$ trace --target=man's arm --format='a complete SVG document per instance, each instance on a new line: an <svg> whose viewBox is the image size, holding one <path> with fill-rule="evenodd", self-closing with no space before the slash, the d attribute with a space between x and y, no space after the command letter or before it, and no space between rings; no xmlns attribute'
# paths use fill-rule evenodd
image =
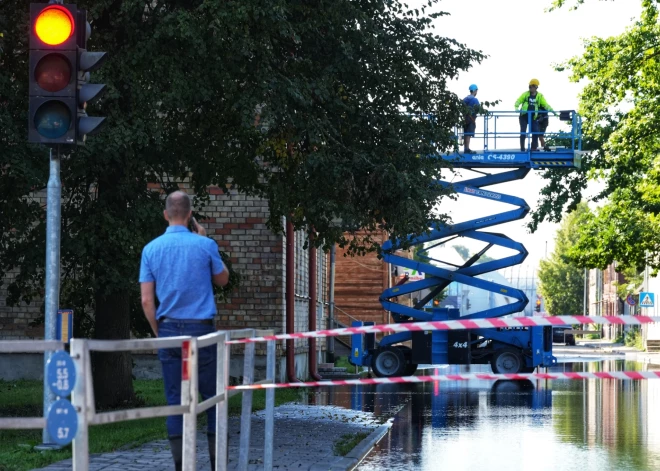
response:
<svg viewBox="0 0 660 471"><path fill-rule="evenodd" d="M219 287L224 286L228 283L229 279L229 273L226 267L227 266L224 266L222 271L218 274L212 275L212 283Z"/></svg>
<svg viewBox="0 0 660 471"><path fill-rule="evenodd" d="M158 325L156 321L155 289L155 282L141 282L141 302L144 313L156 337L158 336Z"/></svg>

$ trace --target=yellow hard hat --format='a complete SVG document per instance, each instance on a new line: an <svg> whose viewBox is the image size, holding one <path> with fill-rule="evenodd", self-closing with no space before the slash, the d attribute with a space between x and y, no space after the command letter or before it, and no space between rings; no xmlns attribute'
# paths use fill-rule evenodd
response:
<svg viewBox="0 0 660 471"><path fill-rule="evenodd" d="M539 85L539 80L534 78L530 80L529 85L534 85L538 87Z"/></svg>

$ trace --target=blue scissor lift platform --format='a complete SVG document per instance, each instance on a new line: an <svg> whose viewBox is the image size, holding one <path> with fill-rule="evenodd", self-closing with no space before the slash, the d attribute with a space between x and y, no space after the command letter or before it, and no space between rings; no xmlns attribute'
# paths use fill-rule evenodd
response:
<svg viewBox="0 0 660 471"><path fill-rule="evenodd" d="M531 169L559 168L579 168L581 161L581 118L575 111L561 111L562 120L570 122L570 132L553 132L544 134L556 144L550 151L533 151L528 147L524 152L519 148L498 148L497 144L512 139L519 140L521 132L497 131L498 121L520 116L518 112L494 112L484 116L483 132L472 137L472 142L483 136L484 150L465 153L458 151L428 157L446 160L451 167L474 170L478 176L458 182L437 181L436 183L457 193L510 205L515 208L498 213L450 225L430 222L428 234L407 238L408 246L415 248L420 262L407 258L397 251L403 241L387 242L382 245L384 262L427 274L425 279L395 286L383 292L380 298L381 305L390 312L395 322L402 323L456 319L492 318L522 312L528 303L527 295L521 290L483 279L476 276L522 263L528 253L523 245L500 233L489 232L484 229L524 218L530 209L523 198L483 189L489 186L523 179ZM536 367L556 365L556 359L552 354L552 332L550 327L526 327L522 328L498 328L424 332L420 331L403 332L386 335L377 342L374 334L352 335L351 364L371 367L377 376L391 377L414 374L419 364L490 364L495 373L532 372ZM455 308L437 308L427 311L423 307L453 282L503 295L514 302L465 315ZM485 243L484 248L460 266L431 258L428 251L458 237L465 237ZM493 246L504 247L517 253L499 259L477 264L478 259ZM413 307L394 302L397 297L414 293L425 293ZM529 144L534 133L524 133ZM366 325L370 323L355 321L352 326ZM495 173L486 173L483 169L502 170Z"/></svg>

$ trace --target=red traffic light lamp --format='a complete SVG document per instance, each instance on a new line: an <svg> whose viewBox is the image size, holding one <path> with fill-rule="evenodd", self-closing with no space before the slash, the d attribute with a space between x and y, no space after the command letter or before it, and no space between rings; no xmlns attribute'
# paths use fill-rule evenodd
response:
<svg viewBox="0 0 660 471"><path fill-rule="evenodd" d="M34 23L34 32L39 40L45 44L51 46L57 46L62 44L74 35L75 29L75 21L70 11L61 5L50 5L39 12Z"/></svg>

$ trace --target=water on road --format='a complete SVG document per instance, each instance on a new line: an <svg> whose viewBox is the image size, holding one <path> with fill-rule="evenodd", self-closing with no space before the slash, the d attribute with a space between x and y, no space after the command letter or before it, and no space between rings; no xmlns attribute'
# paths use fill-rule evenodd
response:
<svg viewBox="0 0 660 471"><path fill-rule="evenodd" d="M359 466L358 470L524 470L598 471L607 470L660 470L660 381L575 380L501 381L495 382L473 380L462 382L439 382L413 385L380 385L370 388L357 388L318 393L318 400L383 415L396 413L391 431ZM606 360L562 363L550 371L600 371L645 370L647 365L619 360ZM437 368L437 374L465 372L467 367L452 366ZM489 366L471 366L470 372L490 371Z"/></svg>

